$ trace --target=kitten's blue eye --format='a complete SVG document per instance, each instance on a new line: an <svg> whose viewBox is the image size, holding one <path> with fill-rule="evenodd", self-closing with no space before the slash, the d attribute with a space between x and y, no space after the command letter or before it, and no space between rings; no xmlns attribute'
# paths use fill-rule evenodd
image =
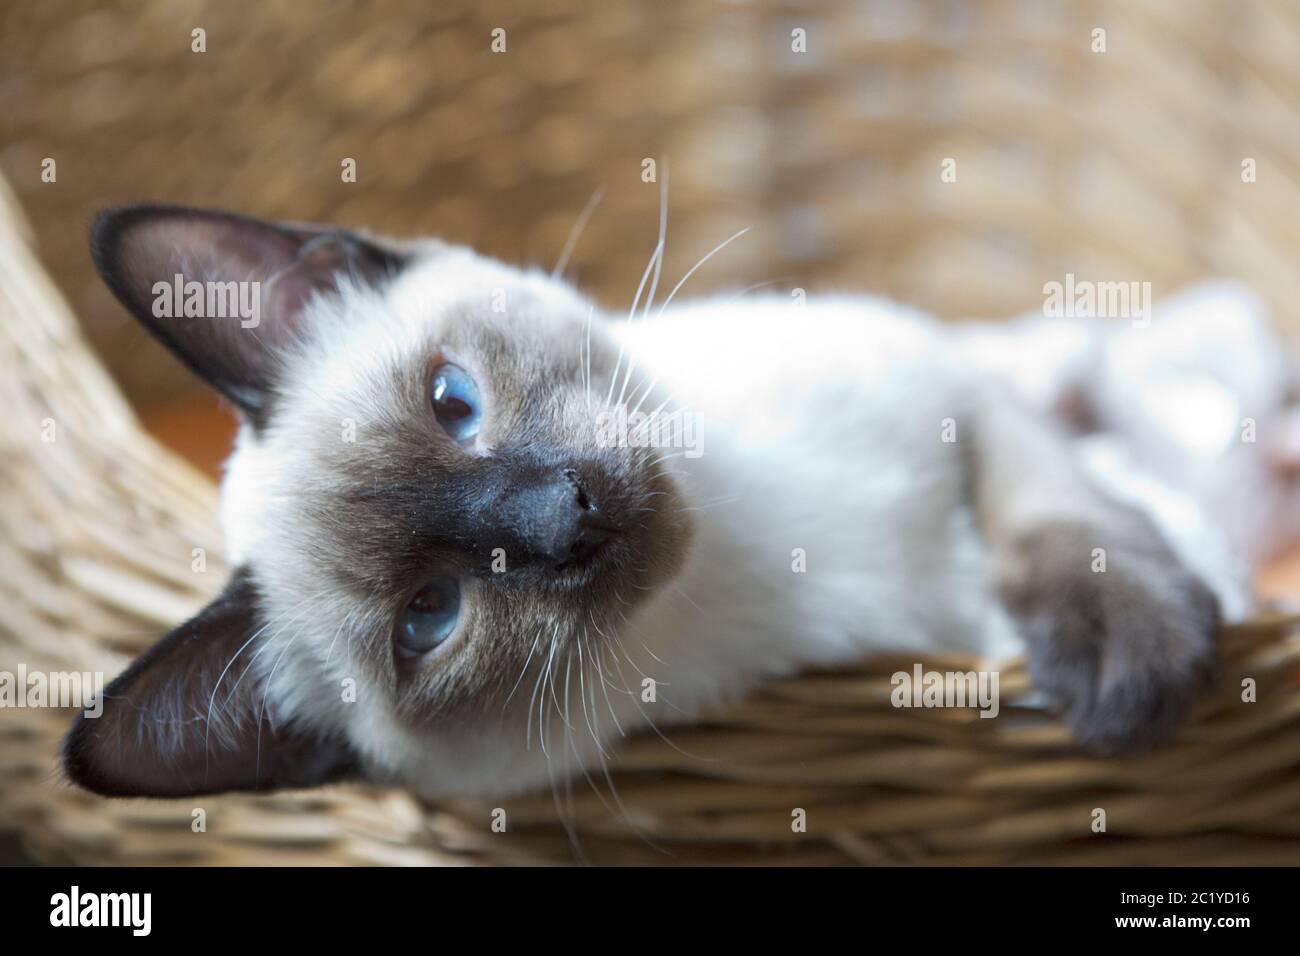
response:
<svg viewBox="0 0 1300 956"><path fill-rule="evenodd" d="M479 429L481 412L478 388L471 377L460 366L445 364L435 370L431 385L431 397L436 418L448 435L458 442L468 441L476 435Z"/></svg>
<svg viewBox="0 0 1300 956"><path fill-rule="evenodd" d="M414 595L399 618L395 638L398 655L408 658L418 657L434 649L446 640L455 629L460 610L460 584L456 578L441 577L429 582Z"/></svg>

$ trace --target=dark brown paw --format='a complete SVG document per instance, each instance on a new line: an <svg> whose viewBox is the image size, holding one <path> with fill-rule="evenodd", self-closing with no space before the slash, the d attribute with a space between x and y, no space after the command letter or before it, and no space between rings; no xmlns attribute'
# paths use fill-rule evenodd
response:
<svg viewBox="0 0 1300 956"><path fill-rule="evenodd" d="M1018 541L1003 584L1003 595L1024 626L1031 680L1059 704L1071 729L1088 748L1100 754L1134 753L1172 739L1188 712L1212 684L1217 668L1215 637L1219 621L1218 599L1174 555L1152 527L1143 522L1113 531L1101 526L1062 525L1038 529Z"/></svg>

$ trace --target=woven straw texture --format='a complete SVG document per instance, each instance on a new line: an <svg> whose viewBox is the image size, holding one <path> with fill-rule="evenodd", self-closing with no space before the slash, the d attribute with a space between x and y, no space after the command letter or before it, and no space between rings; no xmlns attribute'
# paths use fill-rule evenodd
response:
<svg viewBox="0 0 1300 956"><path fill-rule="evenodd" d="M435 231L513 260L553 261L593 188L607 191L573 257L574 273L608 303L626 302L653 243L658 189L640 180L643 157L669 157L672 176L667 275L680 275L709 247L741 226L755 225L688 288L761 283L882 290L947 315L1006 315L1041 304L1043 283L1064 277L1150 280L1157 295L1206 274L1237 275L1257 287L1291 329L1300 283L1292 262L1300 219L1300 11L1285 3L1173 2L1056 4L895 2L812 9L802 4L465 3L395 5L380 19L355 6L195 2L151 5L9 3L0 14L0 161L13 189L0 195L0 521L0 669L112 673L216 592L224 579L211 483L142 433L126 399L183 383L174 363L150 348L95 283L84 248L84 222L96 206L145 198L230 206L268 216L326 219L403 234ZM1300 648L1294 620L1262 618L1223 635L1224 680L1175 745L1135 761L1087 759L1031 700L1021 667L1002 665L1002 716L982 721L972 711L901 711L889 706L889 675L915 661L885 659L778 683L694 729L628 740L614 766L617 801L603 783L490 804L422 806L405 794L350 786L300 794L107 803L60 782L54 755L68 712L0 709L0 827L17 832L31 854L47 862L249 864L550 862L731 863L1300 863ZM980 662L936 657L926 668L967 670ZM490 54L489 30L507 28L508 53ZM359 182L340 183L341 158L358 159ZM209 53L190 52L190 30L207 29ZM58 159L57 183L40 181L42 158ZM1258 702L1240 702L1245 677L1258 682ZM791 51L793 29L807 30L808 53ZM493 807L506 810L509 832L492 831ZM191 571L193 548L206 550L207 572ZM206 810L207 832L191 832L193 809ZM940 180L944 159L956 159L957 182ZM1106 29L1106 53L1090 50L1097 27ZM1093 833L1094 809L1106 810L1106 833Z"/></svg>

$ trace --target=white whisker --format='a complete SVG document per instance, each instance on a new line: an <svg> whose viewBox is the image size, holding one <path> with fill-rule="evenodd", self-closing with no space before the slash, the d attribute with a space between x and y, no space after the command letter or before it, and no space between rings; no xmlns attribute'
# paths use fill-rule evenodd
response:
<svg viewBox="0 0 1300 956"><path fill-rule="evenodd" d="M756 290L786 282L794 281L795 277L789 276L779 278L756 283L741 290L726 301L730 303Z"/></svg>
<svg viewBox="0 0 1300 956"><path fill-rule="evenodd" d="M237 649L219 675L211 694L205 725L204 745L205 749L205 778L207 770L207 762L210 756L210 737L215 703L220 686L225 676L243 651L264 632L274 625L281 625L264 646L256 652L232 688L226 699L228 703L240 683L264 648L272 640L300 615L301 611L308 602L320 596L322 592L318 592L308 596L284 614L259 628Z"/></svg>
<svg viewBox="0 0 1300 956"><path fill-rule="evenodd" d="M750 231L752 227L745 227L715 247L695 264L683 277L673 289L660 308L658 315L662 315L677 293L691 276L710 259L732 242Z"/></svg>
<svg viewBox="0 0 1300 956"><path fill-rule="evenodd" d="M642 314L642 320L649 314L657 291L666 247L666 235L668 219L668 199L669 171L665 157L660 193L660 215L657 247L660 253L654 267L653 278ZM625 392L635 365L635 359L630 355L626 375L616 404L623 404Z"/></svg>
<svg viewBox="0 0 1300 956"><path fill-rule="evenodd" d="M663 255L663 243L657 243L643 274L629 311L627 321L631 321L639 304L647 282L656 263ZM620 346L616 363L610 379L609 387L605 401L605 405L609 405L612 401L615 385L618 380L623 358L625 354L626 340L620 340Z"/></svg>
<svg viewBox="0 0 1300 956"><path fill-rule="evenodd" d="M578 241L584 231L589 220L604 196L604 186L597 189L590 197L570 231L556 264L551 273L551 278L556 279L562 276L576 247Z"/></svg>
<svg viewBox="0 0 1300 956"><path fill-rule="evenodd" d="M525 675L538 647L544 625L539 627L528 655L519 676L507 697L502 709L504 711L520 685Z"/></svg>

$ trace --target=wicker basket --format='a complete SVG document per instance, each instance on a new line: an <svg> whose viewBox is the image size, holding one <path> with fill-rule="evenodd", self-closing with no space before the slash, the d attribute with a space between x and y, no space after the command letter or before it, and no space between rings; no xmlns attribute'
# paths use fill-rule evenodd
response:
<svg viewBox="0 0 1300 956"><path fill-rule="evenodd" d="M198 0L128 15L129 8L10 3L0 15L0 139L4 169L29 210L40 249L60 287L76 293L81 327L32 253L29 231L10 193L0 194L0 481L0 669L113 672L218 591L223 579L211 483L147 437L88 340L135 395L174 368L130 335L89 274L82 223L94 205L143 198L230 205L273 216L331 219L403 232L436 230L511 258L553 258L590 190L605 182L608 196L573 259L584 283L612 301L626 298L649 250L657 192L638 180L642 156L672 156L671 275L739 225L760 226L699 278L738 287L790 274L810 288L878 288L944 314L1008 314L1040 303L1042 283L1066 274L1150 280L1157 294L1209 273L1244 277L1292 328L1300 278L1292 263L1300 212L1300 12L1285 3L1145 2L1140 4L878 3L812 10L801 4L631 4L470 5L413 3L381 20L346 3L307 29L298 5L266 3L243 9ZM900 712L889 705L889 674L914 662L883 659L781 682L691 730L628 740L612 774L618 795L589 786L505 801L509 831L492 832L492 805L422 806L406 794L358 787L189 801L103 801L62 783L54 757L67 712L0 709L0 824L49 862L246 864L531 862L743 863L1300 863L1300 649L1295 620L1263 618L1224 634L1225 679L1176 744L1140 760L1087 759L1031 700L1022 668L1002 665L1003 717L986 722L965 711ZM339 187L337 157L359 154L366 189ZM503 62L486 53L488 30L507 26L512 51ZM195 25L208 29L210 61L194 61L188 38ZM58 184L39 182L41 157L61 158ZM807 29L808 54L790 51L791 29ZM956 658L925 661L940 671L979 666ZM1258 703L1240 702L1244 677L1258 682ZM1092 29L1106 29L1107 53L1092 53ZM957 182L941 182L940 163L956 158ZM206 550L207 572L191 571L193 548ZM207 832L191 831L194 808L206 810ZM1253 160L1258 180L1243 182L1243 161Z"/></svg>

